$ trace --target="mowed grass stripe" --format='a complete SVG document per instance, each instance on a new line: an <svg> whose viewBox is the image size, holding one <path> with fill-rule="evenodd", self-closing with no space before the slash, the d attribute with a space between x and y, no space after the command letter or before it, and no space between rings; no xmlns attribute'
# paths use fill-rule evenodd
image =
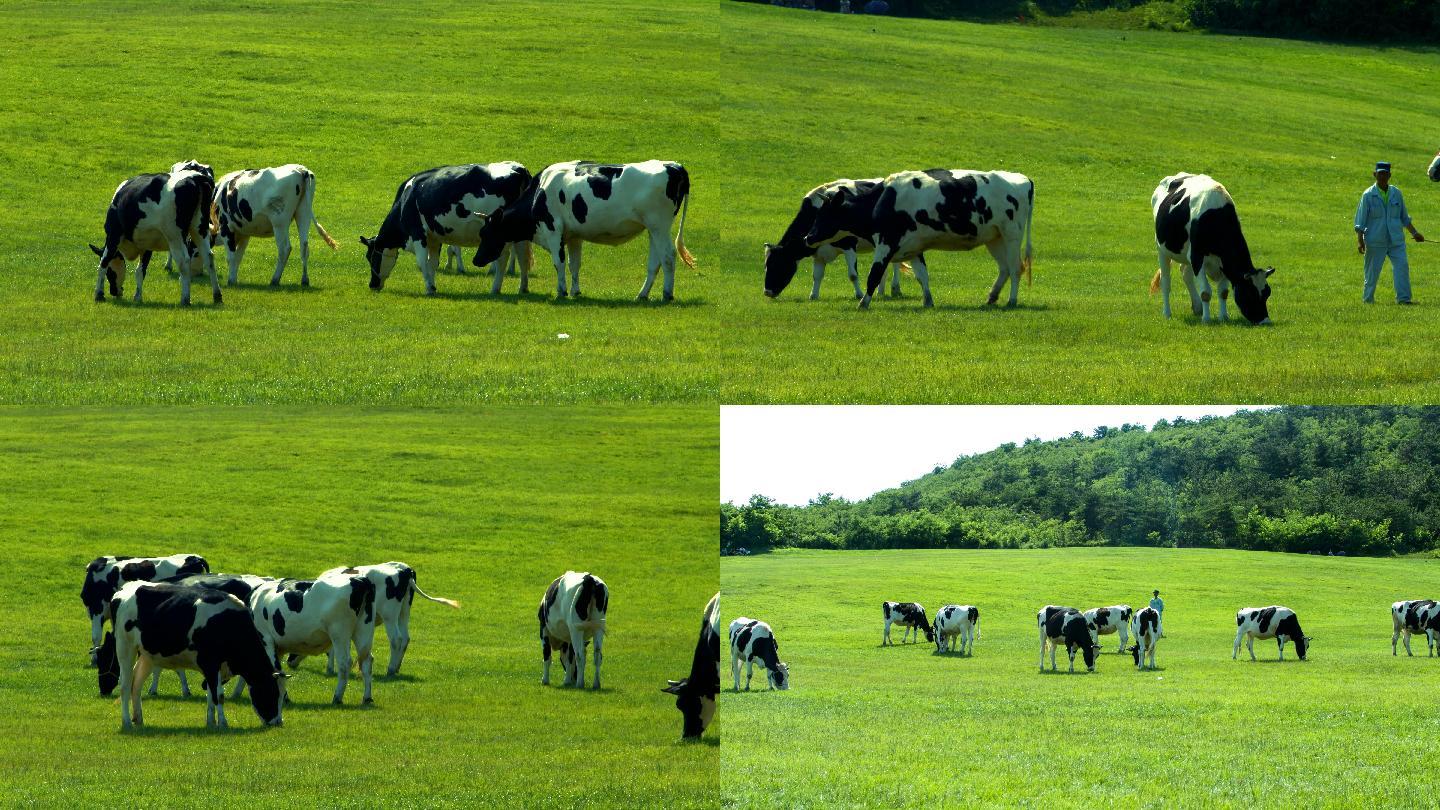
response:
<svg viewBox="0 0 1440 810"><path fill-rule="evenodd" d="M1352 230L1353 213L1375 159L1391 159L1419 230L1440 236L1440 189L1423 178L1435 145L1432 122L1440 111L1435 51L1354 47L1265 39L838 16L727 2L721 9L721 62L746 68L723 92L722 138L733 147L721 240L725 274L718 293L726 367L724 402L1417 402L1436 394L1433 304L1440 299L1434 272L1440 248L1410 245L1417 308L1396 308L1387 272L1373 308L1359 304L1362 269ZM936 310L920 311L918 283L907 277L902 300L878 300L869 312L857 312L840 262L831 263L820 302L809 302L810 262L775 302L762 298L762 242L778 240L807 190L831 179L934 167L1020 170L1036 182L1034 287L1023 287L1015 311L980 307L997 271L986 251L928 254ZM1177 317L1166 323L1147 287L1156 265L1149 197L1161 177L1181 170L1211 174L1234 195L1256 265L1277 267L1270 304L1275 328L1201 328L1176 271L1172 297Z"/></svg>
<svg viewBox="0 0 1440 810"><path fill-rule="evenodd" d="M938 806L979 803L1006 806L1414 806L1435 790L1436 779L1413 765L1415 749L1440 719L1427 695L1440 673L1440 660L1426 658L1423 638L1412 639L1418 657L1391 657L1389 605L1399 599L1427 598L1436 583L1432 560L1337 558L1206 550L1072 549L1036 551L785 552L720 561L725 624L741 614L771 623L794 684L789 692L730 693L730 672L722 675L722 707L730 733L722 749L722 801L731 806ZM1140 608L1158 587L1168 607L1155 672L1137 672L1129 655L1116 655L1117 636L1104 636L1096 673L1068 675L1062 650L1059 675L1039 674L1036 610L1049 602L1085 609L1122 602ZM882 600L920 601L931 614L947 603L975 604L981 612L973 658L937 654L932 644L881 647ZM1314 644L1307 662L1294 661L1293 646L1279 665L1274 641L1256 641L1257 662L1231 660L1236 609L1279 603L1294 609Z"/></svg>
<svg viewBox="0 0 1440 810"><path fill-rule="evenodd" d="M177 409L10 411L0 414L0 480L7 495L0 535L17 575L0 600L19 630L0 639L0 732L10 801L50 804L104 801L245 803L307 794L332 805L553 803L557 805L686 806L713 804L718 762L715 732L702 745L679 744L680 716L660 686L688 672L703 606L718 587L713 523L718 429L713 410L698 408L539 410L519 407L421 413L384 409ZM202 697L180 701L174 674L162 675L162 696L146 701L144 732L121 735L118 704L96 696L95 670L87 668L88 624L77 596L86 562L103 553L157 554L182 549L205 555L216 570L309 578L334 565L399 559L413 565L426 592L462 601L459 612L419 600L412 611L412 642L399 678L375 680L375 706L361 708L358 680L352 679L344 707L332 707L323 658L308 659L292 682L284 728L263 731L245 699L229 705L230 732L206 732ZM612 588L601 692L542 687L535 610L547 584L566 569L594 571ZM375 672L383 673L389 646L378 630Z"/></svg>
<svg viewBox="0 0 1440 810"><path fill-rule="evenodd" d="M14 91L1 105L0 132L13 147L0 157L7 184L0 226L12 236L1 259L0 402L23 404L270 402L453 404L481 402L714 401L718 390L714 296L722 150L716 140L716 11L713 3L636 0L602 4L526 1L471 7L430 1L398 7L282 1L238 10L220 3L106 8L104 31L92 26L99 4L19 4L6 9L18 43L0 76ZM693 177L685 240L702 264L699 272L678 269L675 304L636 303L648 250L644 235L624 246L586 249L579 301L554 302L554 271L549 255L537 250L531 295L520 296L513 277L500 297L489 296L489 280L467 265L470 277L443 274L437 298L427 299L413 257L402 255L384 293L371 294L360 234L374 236L400 183L416 171L443 164L516 159L536 173L547 164L577 158L621 162L657 158L681 161ZM312 239L312 289L300 289L297 245L279 291L267 287L275 262L274 240L254 239L223 307L178 311L178 279L153 266L143 307L126 301L94 305L95 262L85 243L102 241L105 207L120 180L192 157L211 163L217 173L300 161L317 174L316 215L342 246L338 254Z"/></svg>

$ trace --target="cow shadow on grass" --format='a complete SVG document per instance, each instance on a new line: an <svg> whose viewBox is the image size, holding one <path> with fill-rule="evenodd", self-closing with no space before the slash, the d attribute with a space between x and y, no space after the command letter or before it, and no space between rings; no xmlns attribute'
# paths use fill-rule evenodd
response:
<svg viewBox="0 0 1440 810"><path fill-rule="evenodd" d="M551 292L530 292L526 293L504 292L493 294L487 291L467 292L456 292L440 291L428 296L422 292L402 291L393 294L410 298L427 298L456 301L473 301L482 303L515 304L524 302L547 303L559 307L614 309L677 308L685 309L706 306L708 302L701 298L678 298L668 302L662 301L658 294L653 294L649 300L638 300L634 298L597 298L584 295L577 297L558 298Z"/></svg>
<svg viewBox="0 0 1440 810"><path fill-rule="evenodd" d="M704 745L708 747L717 748L720 746L720 739L717 737L706 736L698 739L689 739L679 738L674 744L678 746Z"/></svg>
<svg viewBox="0 0 1440 810"><path fill-rule="evenodd" d="M223 289L235 289L250 292L287 293L307 293L323 291L323 287L313 284L306 286L297 282L272 285L268 282L254 282L238 281L233 284L226 284Z"/></svg>
<svg viewBox="0 0 1440 810"><path fill-rule="evenodd" d="M1069 676L1092 675L1098 673L1085 670L1083 666L1078 666L1073 673L1062 667L1053 670L1046 668L1039 673L1044 676Z"/></svg>
<svg viewBox="0 0 1440 810"><path fill-rule="evenodd" d="M957 651L941 651L937 649L931 652L933 657L948 658L967 659L975 657L973 652L965 653Z"/></svg>
<svg viewBox="0 0 1440 810"><path fill-rule="evenodd" d="M268 732L272 727L264 725L256 718L255 725L231 723L228 727L208 727L202 724L197 726L163 726L159 727L144 725L129 729L121 729L120 733L127 736L146 737L198 737L214 735L248 735Z"/></svg>
<svg viewBox="0 0 1440 810"><path fill-rule="evenodd" d="M152 297L138 302L128 295L117 298L107 298L106 303L119 307L143 309L172 309L181 310L188 309L221 308L225 304L210 304L207 285L203 301L199 294L192 295L192 305L187 307L180 304L178 298L158 300Z"/></svg>

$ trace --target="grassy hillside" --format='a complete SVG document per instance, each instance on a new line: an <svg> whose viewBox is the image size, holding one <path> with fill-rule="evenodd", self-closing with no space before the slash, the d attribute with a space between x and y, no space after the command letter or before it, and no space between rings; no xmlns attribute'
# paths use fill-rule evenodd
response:
<svg viewBox="0 0 1440 810"><path fill-rule="evenodd" d="M1395 307L1388 272L1373 307L1360 305L1362 266L1352 230L1354 208L1376 158L1392 160L1419 229L1440 240L1440 188L1422 177L1435 148L1440 85L1436 52L1349 47L1249 38L1026 27L831 15L732 3L721 5L721 65L744 65L723 88L720 133L729 155L721 240L724 275L715 292L722 311L725 402L1432 402L1437 393L1440 246L1410 246L1416 307ZM936 310L921 311L918 284L907 278L902 301L878 300L869 312L857 312L841 264L832 264L819 302L809 301L809 262L777 301L762 297L762 242L778 240L806 190L836 177L872 177L900 169L938 167L1020 170L1036 181L1034 287L1022 289L1017 310L980 308L997 271L986 251L929 255ZM1181 170L1208 173L1225 184L1235 199L1257 265L1273 265L1272 328L1201 328L1176 273L1177 316L1167 324L1147 286L1157 266L1148 198L1161 177Z"/></svg>
<svg viewBox="0 0 1440 810"><path fill-rule="evenodd" d="M1391 657L1389 603L1434 593L1435 561L1310 557L1251 552L1087 549L1044 551L783 552L720 561L725 624L741 614L771 623L794 684L789 692L724 693L722 701L729 733L722 749L722 795L727 805L776 807L989 805L1026 806L1411 806L1425 803L1438 785L1434 775L1414 766L1414 749L1438 719L1430 694L1439 662L1426 658L1423 639L1413 639L1419 658ZM1035 612L1048 602L1084 608L1127 602L1140 607L1157 587L1166 600L1165 638L1158 647L1156 672L1137 672L1109 635L1095 674L1066 675L1062 651L1059 675L1039 674ZM882 600L917 600L933 613L946 603L975 604L981 615L973 658L939 655L932 644L880 648ZM1277 603L1293 608L1314 644L1308 661L1277 664L1275 642L1256 641L1257 663L1231 660L1237 608Z"/></svg>
<svg viewBox="0 0 1440 810"><path fill-rule="evenodd" d="M688 672L702 608L717 587L713 517L718 432L712 411L662 408L641 414L601 408L574 413L494 408L467 413L336 410L326 412L235 410L221 412L169 409L0 414L0 486L7 494L0 535L14 577L0 595L0 607L15 629L0 639L0 734L8 803L256 805L307 795L328 806L529 804L681 807L710 804L716 784L718 725L700 746L679 743L681 717L659 686ZM413 565L426 592L461 600L461 611L418 601L412 615L412 643L398 678L382 677L389 648L378 631L374 707L360 707L356 680L343 707L331 707L323 658L307 660L294 680L284 727L264 730L245 700L230 705L230 732L206 732L202 697L180 700L174 675L163 675L161 697L145 702L145 729L121 735L118 704L97 696L95 670L87 668L88 626L78 595L86 563L99 554L163 554L182 550L204 554L218 571L307 577L335 565L400 559ZM613 592L600 693L542 687L534 611L549 581L568 568L594 571Z"/></svg>
<svg viewBox="0 0 1440 810"><path fill-rule="evenodd" d="M713 401L718 387L713 288L722 165L713 127L716 113L715 4L634 0L603 4L542 2L365 4L284 1L257 5L45 3L7 3L13 55L0 66L0 82L9 88L0 117L3 252L0 256L0 401L15 403L290 402L448 404L502 401ZM516 159L533 169L573 158L628 162L658 157L684 162L694 181L686 237L702 271L678 270L675 304L634 303L645 274L646 240L585 251L582 300L555 302L551 258L540 250L529 296L511 279L498 299L482 277L440 276L438 297L427 299L413 257L402 255L384 293L372 295L359 235L374 235L404 177L435 165ZM144 305L92 302L96 262L85 243L100 242L106 205L120 180L188 158L209 162L217 173L300 161L317 174L316 214L343 248L334 254L314 239L310 290L300 289L298 247L279 291L267 286L276 259L273 241L254 239L221 309L202 287L193 311L179 311L179 282L153 267Z"/></svg>

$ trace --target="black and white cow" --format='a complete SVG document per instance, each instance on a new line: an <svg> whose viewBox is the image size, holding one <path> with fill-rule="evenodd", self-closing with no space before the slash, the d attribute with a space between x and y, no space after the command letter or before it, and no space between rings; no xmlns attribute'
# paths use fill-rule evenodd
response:
<svg viewBox="0 0 1440 810"><path fill-rule="evenodd" d="M729 627L729 635L732 657L732 672L734 683L734 691L739 691L739 678L741 663L744 662L746 671L746 692L750 689L754 663L758 661L765 670L769 688L783 691L789 689L788 665L778 659L778 644L768 623L742 617L733 621Z"/></svg>
<svg viewBox="0 0 1440 810"><path fill-rule="evenodd" d="M585 687L586 649L592 638L594 642L594 671L593 688L599 690L601 685L600 675L609 596L608 588L601 579L587 572L568 571L550 584L538 608L543 664L541 684L548 685L552 648L559 650L565 674L564 686Z"/></svg>
<svg viewBox="0 0 1440 810"><path fill-rule="evenodd" d="M1130 605L1117 605L1108 607L1090 609L1084 612L1086 619L1096 626L1098 635L1109 635L1118 633L1120 642L1117 653L1125 653L1129 640L1130 628L1133 611Z"/></svg>
<svg viewBox="0 0 1440 810"><path fill-rule="evenodd" d="M1410 639L1412 634L1425 634L1429 656L1434 656L1440 640L1440 605L1433 600L1411 600L1394 602L1391 608L1393 626L1392 645L1392 655L1397 654L1397 642L1403 632L1407 655L1412 655Z"/></svg>
<svg viewBox="0 0 1440 810"><path fill-rule="evenodd" d="M910 261L923 292L924 306L933 306L924 254L928 250L971 250L984 244L997 262L999 273L986 302L995 303L1006 277L1011 279L1009 305L1017 304L1019 277L1030 274L1033 254L1030 230L1033 209L1034 183L1027 177L1012 172L935 169L894 173L868 192L837 187L827 198L804 242L813 247L851 236L867 239L875 245L873 261L861 307L866 309L890 262Z"/></svg>
<svg viewBox="0 0 1440 810"><path fill-rule="evenodd" d="M214 187L213 174L202 163L203 170L188 168L176 172L138 175L124 181L117 187L106 213L104 247L89 246L99 259L95 300L104 302L107 279L111 296L118 298L122 294L127 262L139 259L148 267L148 254L158 250L183 257L180 267L182 305L189 305L192 270L198 260L211 278L214 303L221 303L222 299L210 249L210 201ZM142 301L144 271L136 272L135 302Z"/></svg>
<svg viewBox="0 0 1440 810"><path fill-rule="evenodd" d="M557 298L567 297L565 270L567 254L572 282L567 294L578 298L582 244L588 242L609 245L623 244L644 231L650 236L646 279L637 298L648 299L658 269L663 266L662 298L673 301L676 255L693 269L696 261L684 245L683 234L690 187L689 175L680 163L652 160L628 164L601 164L585 161L573 161L546 166L518 200L489 215L480 233L480 243L472 262L477 267L499 259L505 244L532 241L550 252L557 274ZM679 226L673 245L668 233L678 213Z"/></svg>
<svg viewBox="0 0 1440 810"><path fill-rule="evenodd" d="M114 595L125 583L133 581L151 581L185 575L210 572L209 563L201 556L190 554L174 554L169 556L149 558L122 556L105 556L96 558L87 565L80 597L90 619L92 649L101 645L104 623L110 619L110 603ZM96 664L93 652L90 664Z"/></svg>
<svg viewBox="0 0 1440 810"><path fill-rule="evenodd" d="M363 679L363 703L372 703L372 650L375 625L375 586L364 577L328 574L313 580L284 579L267 582L254 590L249 601L255 624L278 670L281 655L311 656L327 652L333 654L338 677L332 703L342 704L351 667L351 646L355 648L355 660ZM242 679L233 694L238 698L243 692L247 681Z"/></svg>
<svg viewBox="0 0 1440 810"><path fill-rule="evenodd" d="M270 284L278 287L291 251L289 229L292 222L296 224L302 264L302 286L308 286L309 229L312 225L332 251L340 247L316 219L313 210L316 176L302 164L287 164L279 167L236 171L223 176L216 185L212 203L212 214L215 230L225 247L228 267L228 285L237 284L239 266L251 237L274 237L278 258Z"/></svg>
<svg viewBox="0 0 1440 810"><path fill-rule="evenodd" d="M1429 166L1427 172L1429 179L1435 182L1440 182L1440 151L1437 151L1435 158Z"/></svg>
<svg viewBox="0 0 1440 810"><path fill-rule="evenodd" d="M884 620L884 629L882 639L882 646L893 645L890 636L892 623L906 628L902 634L902 644L914 633L913 641L917 643L922 629L930 643L935 641L934 632L923 606L917 603L904 603L885 601L882 605Z"/></svg>
<svg viewBox="0 0 1440 810"><path fill-rule="evenodd" d="M284 678L268 652L249 610L237 597L213 588L136 581L124 586L113 598L114 633L108 633L100 655L103 668L112 668L120 689L123 728L127 728L133 725L143 725L140 685L151 668L196 670L202 673L207 699L207 726L227 727L223 706L225 682L236 675L252 683L252 707L266 725L280 725Z"/></svg>
<svg viewBox="0 0 1440 810"><path fill-rule="evenodd" d="M480 232L486 216L518 200L532 181L529 171L516 161L439 167L413 174L397 190L391 208L374 238L360 237L370 269L370 289L382 290L402 248L414 255L424 280L427 296L436 293L435 279L441 245L475 246L480 244ZM498 246L492 259L476 263L477 267L493 263L492 293L499 293L504 269L501 255L509 243ZM528 287L529 253L521 252L522 292Z"/></svg>
<svg viewBox="0 0 1440 810"><path fill-rule="evenodd" d="M1203 322L1210 323L1211 283L1217 284L1220 298L1220 321L1228 318L1226 304L1230 288L1234 288L1236 302L1245 318L1256 325L1268 323L1269 279L1275 268L1255 269L1233 200L1225 188L1209 176L1180 173L1163 179L1152 194L1152 202L1159 267L1151 283L1151 293L1162 292L1164 317L1170 318L1170 265L1173 260L1182 264L1182 277L1190 294L1193 314L1201 315ZM1201 290L1196 287L1197 276L1201 283Z"/></svg>
<svg viewBox="0 0 1440 810"><path fill-rule="evenodd" d="M1242 638L1246 642L1252 661L1256 660L1253 648L1254 639L1276 639L1279 650L1279 660L1283 660L1283 651L1287 639L1294 642L1297 656L1304 661L1312 638L1304 635L1295 612L1283 606L1270 606L1262 608L1243 608L1236 613L1237 631L1232 659L1238 658Z"/></svg>
<svg viewBox="0 0 1440 810"><path fill-rule="evenodd" d="M978 608L968 605L947 605L937 612L932 629L937 650L941 652L954 652L958 640L960 655L973 655L973 641L978 625L979 614Z"/></svg>
<svg viewBox="0 0 1440 810"><path fill-rule="evenodd" d="M1160 637L1160 613L1152 608L1146 607L1134 614L1132 624L1136 644L1129 647L1137 669L1143 669L1143 661L1147 655L1149 660L1148 667L1152 670L1156 668L1155 659L1155 651Z"/></svg>
<svg viewBox="0 0 1440 810"><path fill-rule="evenodd" d="M170 169L171 174L187 170L197 171L204 175L213 183L214 175L212 167L194 160L187 160L174 163ZM152 252L146 251L141 257L138 272L144 275L152 256ZM165 269L169 273L173 268L173 254L167 253ZM213 228L214 224L212 219L211 225L213 237Z"/></svg>
<svg viewBox="0 0 1440 810"><path fill-rule="evenodd" d="M1101 647L1097 642L1097 627L1082 613L1075 608L1047 605L1037 612L1037 622L1040 638L1040 671L1044 673L1044 654L1048 645L1051 655L1051 671L1056 671L1056 649L1062 644L1066 647L1069 660L1069 671L1073 673L1076 650L1081 651L1087 671L1095 671L1096 654Z"/></svg>
<svg viewBox="0 0 1440 810"><path fill-rule="evenodd" d="M850 236L816 247L807 245L805 240L828 196L843 187L857 194L864 193L883 182L882 178L857 180L842 179L829 182L813 189L803 197L799 210L778 242L764 245L765 296L775 298L788 286L796 273L799 260L813 256L813 281L810 300L818 300L826 264L843 254L857 300L864 297L858 280L857 251L873 252L874 246L867 238ZM898 263L892 266L891 296L900 295L899 279L900 267Z"/></svg>
<svg viewBox="0 0 1440 810"><path fill-rule="evenodd" d="M715 716L720 681L719 664L719 592L708 603L702 616L702 622L689 676L680 680L668 680L668 686L661 691L676 695L676 708L681 711L683 719L682 737L693 740L700 738Z"/></svg>
<svg viewBox="0 0 1440 810"><path fill-rule="evenodd" d="M459 609L460 603L454 600L430 596L420 589L414 569L402 562L391 561L383 564L336 568L325 572L320 576L337 575L350 575L366 577L376 589L375 606L380 621L384 624L389 642L390 654L386 676L395 676L399 671L410 641L409 620L414 597L417 593L425 599ZM333 658L327 666L327 674L333 674Z"/></svg>

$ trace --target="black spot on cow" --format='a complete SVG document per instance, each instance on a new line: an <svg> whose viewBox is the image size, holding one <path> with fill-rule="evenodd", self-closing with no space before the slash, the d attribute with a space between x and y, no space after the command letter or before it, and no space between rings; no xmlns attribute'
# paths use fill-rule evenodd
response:
<svg viewBox="0 0 1440 810"><path fill-rule="evenodd" d="M1102 628L1109 626L1109 611L1104 609L1096 611L1094 622L1097 626Z"/></svg>
<svg viewBox="0 0 1440 810"><path fill-rule="evenodd" d="M277 610L273 615L273 624L277 633L281 636L283 636L285 631L285 621L281 612Z"/></svg>
<svg viewBox="0 0 1440 810"><path fill-rule="evenodd" d="M119 670L115 638L113 632L106 631L103 642L97 652L98 686L100 694L107 697L112 694L119 681Z"/></svg>
<svg viewBox="0 0 1440 810"><path fill-rule="evenodd" d="M304 591L291 587L289 582L282 585L282 594L287 608L293 613L301 613L304 603Z"/></svg>
<svg viewBox="0 0 1440 810"><path fill-rule="evenodd" d="M978 621L978 608L971 606L968 611L968 618L972 625Z"/></svg>
<svg viewBox="0 0 1440 810"><path fill-rule="evenodd" d="M602 613L606 611L608 597L605 586L598 580L590 574L586 574L581 581L578 595L575 602L575 612L582 621L587 620L592 607L596 612Z"/></svg>
<svg viewBox="0 0 1440 810"><path fill-rule="evenodd" d="M1261 634L1265 634L1269 632L1270 625L1274 618L1276 611L1274 606L1261 609L1258 613L1258 628Z"/></svg>
<svg viewBox="0 0 1440 810"><path fill-rule="evenodd" d="M463 202L456 202L454 212L456 216L463 219L470 217L472 212L467 209Z"/></svg>
<svg viewBox="0 0 1440 810"><path fill-rule="evenodd" d="M209 573L209 569L208 562L202 557L194 555L189 555L186 559L182 566L176 571L176 576L180 576L204 573Z"/></svg>
<svg viewBox="0 0 1440 810"><path fill-rule="evenodd" d="M191 648L190 634L197 616L196 601L213 604L230 599L228 595L202 589L192 589L166 585L140 588L135 594L137 616L141 619L140 630L141 646L152 655L165 656L178 655ZM127 630L133 630L133 625L127 622Z"/></svg>
<svg viewBox="0 0 1440 810"><path fill-rule="evenodd" d="M917 189L922 188L922 181L917 177L912 179L912 186Z"/></svg>
<svg viewBox="0 0 1440 810"><path fill-rule="evenodd" d="M351 577L350 582L351 590L349 602L351 609L362 615L366 622L374 622L373 606L376 593L374 585L367 579L360 577Z"/></svg>
<svg viewBox="0 0 1440 810"><path fill-rule="evenodd" d="M665 166L667 177L665 195L674 205L677 212L683 202L690 192L690 181L687 170L679 163L667 162Z"/></svg>
<svg viewBox="0 0 1440 810"><path fill-rule="evenodd" d="M737 635L734 644L737 649L742 651L746 649L750 641L752 635L755 622L751 622L743 627Z"/></svg>
<svg viewBox="0 0 1440 810"><path fill-rule="evenodd" d="M413 602L413 593L412 584L416 578L413 569L406 567L399 570L395 577L387 576L385 580L385 599L389 601L399 601L409 597Z"/></svg>
<svg viewBox="0 0 1440 810"><path fill-rule="evenodd" d="M572 208L574 217L578 223L584 223L588 212L587 206L582 196L576 195L573 199L573 204ZM560 201L563 203L563 199Z"/></svg>
<svg viewBox="0 0 1440 810"><path fill-rule="evenodd" d="M237 209L243 222L248 222L253 220L253 211L248 200L241 198L238 200Z"/></svg>
<svg viewBox="0 0 1440 810"><path fill-rule="evenodd" d="M1307 657L1308 644L1298 621L1298 617L1292 613L1280 620L1276 627L1276 636L1287 636L1294 643L1297 657L1303 661Z"/></svg>
<svg viewBox="0 0 1440 810"><path fill-rule="evenodd" d="M608 200L612 196L613 188L613 181L623 173L624 167L619 165L602 164L583 161L576 164L573 170L575 176L584 177L593 196L598 200Z"/></svg>
<svg viewBox="0 0 1440 810"><path fill-rule="evenodd" d="M148 581L155 579L157 573L155 563L149 560L142 560L136 562L124 564L120 569L121 578L127 582L139 580Z"/></svg>

